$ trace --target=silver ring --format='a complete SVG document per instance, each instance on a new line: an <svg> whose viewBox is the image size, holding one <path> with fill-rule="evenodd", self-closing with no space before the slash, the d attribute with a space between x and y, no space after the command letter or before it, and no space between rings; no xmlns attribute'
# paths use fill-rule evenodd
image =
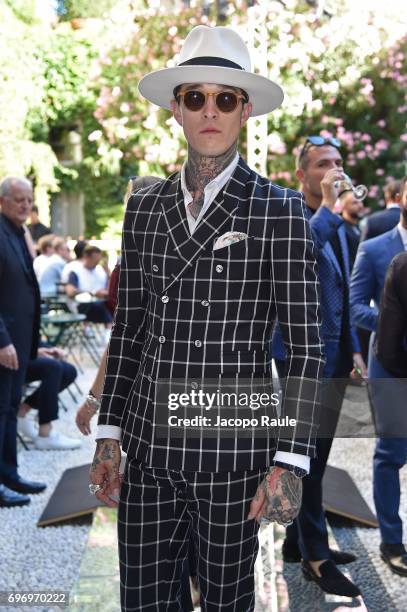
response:
<svg viewBox="0 0 407 612"><path fill-rule="evenodd" d="M98 491L102 489L102 486L98 484L89 484L89 490L90 494L95 495Z"/></svg>

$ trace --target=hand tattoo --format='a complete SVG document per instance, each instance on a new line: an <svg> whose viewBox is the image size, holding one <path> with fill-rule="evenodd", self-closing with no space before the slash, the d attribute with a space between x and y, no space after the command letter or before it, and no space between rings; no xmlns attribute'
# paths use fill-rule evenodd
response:
<svg viewBox="0 0 407 612"><path fill-rule="evenodd" d="M226 152L219 156L215 157L203 156L191 147L189 147L188 158L185 175L188 189L193 197L193 201L189 204L189 209L192 215L195 219L198 217L204 202L204 190L206 186L228 166L236 155L237 147L236 141Z"/></svg>
<svg viewBox="0 0 407 612"><path fill-rule="evenodd" d="M264 517L271 522L276 522L283 525L290 524L296 517L300 511L302 496L302 481L289 471L278 467L273 467L261 484L263 488L265 495Z"/></svg>
<svg viewBox="0 0 407 612"><path fill-rule="evenodd" d="M100 464L106 462L112 462L113 464L120 465L120 447L118 443L109 439L98 439L97 444L96 451L94 457L90 470L91 475L97 471Z"/></svg>

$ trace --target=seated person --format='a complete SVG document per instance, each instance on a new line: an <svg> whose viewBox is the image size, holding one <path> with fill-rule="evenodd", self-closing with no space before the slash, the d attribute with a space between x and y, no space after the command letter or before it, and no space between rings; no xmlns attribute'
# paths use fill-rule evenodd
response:
<svg viewBox="0 0 407 612"><path fill-rule="evenodd" d="M54 252L53 245L53 241L55 237L53 234L48 234L41 237L38 243L38 249L40 253L33 261L34 271L38 281L39 281L43 272L45 268L48 264L50 258Z"/></svg>
<svg viewBox="0 0 407 612"><path fill-rule="evenodd" d="M70 262L70 251L67 243L64 238L57 237L52 241L52 245L54 252L49 258L43 270L39 280L40 291L42 295L47 294L57 294L58 290L58 285L61 281L61 277L62 271L69 260Z"/></svg>
<svg viewBox="0 0 407 612"><path fill-rule="evenodd" d="M82 445L80 440L69 437L53 429L52 422L58 420L58 394L76 379L77 373L75 367L63 360L64 353L61 349L41 346L38 350L37 358L30 360L28 364L25 381L26 383L41 381L40 386L20 404L17 420L19 433L33 440L36 450L65 450L78 448ZM35 421L28 416L32 408L38 410L39 429L38 430Z"/></svg>
<svg viewBox="0 0 407 612"><path fill-rule="evenodd" d="M100 301L79 304L78 311L86 315L86 318L89 322L111 324L112 320L112 316L106 305L106 300L108 296L107 283L108 285L108 276L106 272L100 264L102 256L102 252L97 246L87 245L84 250L83 257L83 262L75 270L70 272L66 288L66 292L69 297L73 298L80 293L88 292L92 297L100 298Z"/></svg>
<svg viewBox="0 0 407 612"><path fill-rule="evenodd" d="M85 248L88 244L88 242L84 240L78 240L73 249L75 255L75 259L72 260L67 263L64 268L61 275L61 282L65 284L68 282L69 275L73 270L75 273L78 266L80 268L83 262L83 253Z"/></svg>

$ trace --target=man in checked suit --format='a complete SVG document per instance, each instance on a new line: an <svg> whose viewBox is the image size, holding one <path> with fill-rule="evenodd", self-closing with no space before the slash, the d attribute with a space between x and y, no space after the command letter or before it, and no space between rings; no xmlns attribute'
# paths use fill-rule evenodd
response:
<svg viewBox="0 0 407 612"><path fill-rule="evenodd" d="M116 503L110 497L119 493L120 442L128 457L120 493L118 520L122 610L179 611L179 578L190 538L195 545L202 610L246 612L254 609L254 562L258 547L258 522L262 519L288 524L297 516L301 498L301 475L305 475L314 449L317 400L300 386L296 394L291 392L293 378L308 379L316 388L324 363L314 248L301 194L274 185L251 170L237 154L238 133L249 117L270 112L282 102L282 90L269 80L251 72L249 55L243 40L229 28L198 26L187 36L176 67L148 74L139 84L140 92L149 100L172 111L188 141L188 158L181 171L129 199L124 224L118 305L111 338L98 426L97 446L91 470L91 490L111 507ZM277 313L287 351L287 381L283 414L297 419L297 428L288 435L226 438L219 431L215 438L205 436L159 437L154 398L160 379L199 381L226 376L271 377L269 343Z"/></svg>

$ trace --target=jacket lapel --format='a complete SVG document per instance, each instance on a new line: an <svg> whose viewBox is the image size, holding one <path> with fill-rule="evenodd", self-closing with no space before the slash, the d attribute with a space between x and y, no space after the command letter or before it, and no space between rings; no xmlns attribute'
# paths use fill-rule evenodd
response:
<svg viewBox="0 0 407 612"><path fill-rule="evenodd" d="M346 235L346 229L344 223L339 227L338 232L339 239L343 260L344 266L346 273L346 277L344 280L349 281L350 266L349 255L349 250Z"/></svg>
<svg viewBox="0 0 407 612"><path fill-rule="evenodd" d="M340 266L334 251L329 241L327 241L324 247L327 253L330 260L334 267L336 272L340 278L342 278L342 274Z"/></svg>
<svg viewBox="0 0 407 612"><path fill-rule="evenodd" d="M226 185L218 194L197 226L192 236L189 231L180 177L172 185L174 197L161 203L169 235L174 245L174 253L177 258L170 258L169 263L170 275L166 282L165 291L181 277L194 264L195 260L206 252L212 250L213 244L217 236L225 232L231 224L231 218L236 211L242 198L245 185L250 171L240 157L239 162L231 178Z"/></svg>
<svg viewBox="0 0 407 612"><path fill-rule="evenodd" d="M403 251L404 249L404 245L399 231L397 226L395 226L391 232L389 236L389 249L393 256L394 256Z"/></svg>
<svg viewBox="0 0 407 612"><path fill-rule="evenodd" d="M31 275L30 271L27 267L26 262L23 255L21 251L20 245L19 245L17 236L7 227L7 223L1 220L2 225L5 231L8 236L9 242L22 268L29 279L31 280Z"/></svg>

